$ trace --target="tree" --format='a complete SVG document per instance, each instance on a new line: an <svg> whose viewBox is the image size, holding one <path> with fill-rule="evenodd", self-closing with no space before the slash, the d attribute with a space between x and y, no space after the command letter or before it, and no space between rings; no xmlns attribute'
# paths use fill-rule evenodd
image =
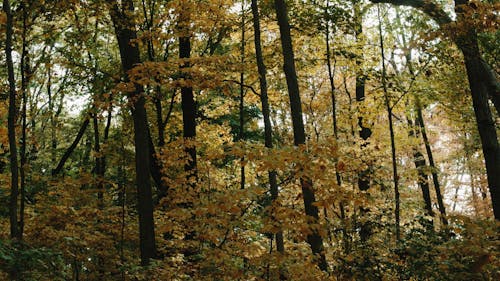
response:
<svg viewBox="0 0 500 281"><path fill-rule="evenodd" d="M149 265L150 259L156 256L153 210L152 194L149 165L150 157L149 139L147 116L145 105L144 89L140 84L132 83L128 97L133 102L132 113L134 125L135 163L138 204L141 257L141 265ZM141 63L139 49L137 45L133 42L137 37L133 21L130 17L134 10L134 3L130 0L126 0L120 5L115 1L110 2L110 13L112 18L119 47L123 70L128 77L129 73L137 64Z"/></svg>
<svg viewBox="0 0 500 281"><path fill-rule="evenodd" d="M185 166L187 181L191 186L194 186L196 181L197 175L196 147L194 142L196 137L196 104L194 100L193 90L188 72L182 72L182 77L186 80L185 84L181 88L182 109L183 123L183 136L186 142L185 149L188 159L187 163ZM181 35L179 38L179 58L183 60L181 63L181 69L190 67L189 59L191 55L191 37L189 27L190 19L191 15L190 6L184 6L184 10L180 11L179 26L179 31Z"/></svg>
<svg viewBox="0 0 500 281"><path fill-rule="evenodd" d="M6 15L6 30L5 51L8 74L9 93L8 97L9 101L8 120L8 133L10 157L11 183L11 189L9 210L10 212L10 232L11 238L15 238L21 240L22 233L20 232L17 218L18 210L19 185L18 178L19 174L18 167L18 162L16 134L17 107L16 96L16 85L14 73L14 66L12 58L12 48L13 26L13 17L9 0L3 0L3 10Z"/></svg>
<svg viewBox="0 0 500 281"><path fill-rule="evenodd" d="M286 76L291 112L293 126L294 140L294 145L299 147L306 145L306 140L302 112L300 95L297 76L295 68L295 62L289 23L286 4L283 0L275 0L275 10L277 15L277 19L280 30L280 34L284 64L283 68ZM300 178L305 211L306 215L311 219L313 223L317 223L319 219L319 215L318 208L314 204L316 200L312 180L306 176ZM327 271L328 267L325 256L322 238L316 229L312 229L312 233L307 236L307 241L310 245L313 253L318 259L317 264L323 271Z"/></svg>
<svg viewBox="0 0 500 281"><path fill-rule="evenodd" d="M259 75L260 97L262 109L262 113L264 122L264 131L265 147L272 149L273 147L273 130L270 118L270 108L268 96L267 76L267 72L263 57L261 43L260 17L257 0L252 0L251 5L253 20L254 35L255 53ZM277 201L279 190L277 179L277 172L274 170L269 170L268 174L271 196L273 201ZM276 233L276 243L278 252L283 253L285 252L283 234L282 230Z"/></svg>

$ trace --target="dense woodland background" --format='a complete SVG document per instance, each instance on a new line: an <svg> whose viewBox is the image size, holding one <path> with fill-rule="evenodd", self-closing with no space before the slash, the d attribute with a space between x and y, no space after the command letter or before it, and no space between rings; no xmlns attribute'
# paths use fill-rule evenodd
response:
<svg viewBox="0 0 500 281"><path fill-rule="evenodd" d="M227 0L73 0L61 1L3 0L0 16L0 116L0 280L499 280L500 154L497 135L500 109L499 58L500 54L499 7L498 0L316 0L287 1Z"/></svg>

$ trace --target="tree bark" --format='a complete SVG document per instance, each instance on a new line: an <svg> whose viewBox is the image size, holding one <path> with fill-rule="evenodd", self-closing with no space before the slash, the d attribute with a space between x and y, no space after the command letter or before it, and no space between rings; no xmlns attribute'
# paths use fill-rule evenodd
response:
<svg viewBox="0 0 500 281"><path fill-rule="evenodd" d="M280 33L284 64L284 70L286 78L290 102L292 120L295 146L303 146L306 142L305 130L302 115L301 101L295 64L293 48L287 9L284 0L275 0L275 7ZM312 224L318 224L319 216L318 208L313 204L316 202L312 179L303 175L300 179L305 210L306 215ZM323 239L316 229L312 229L312 233L307 235L307 241L310 245L312 252L316 257L316 261L320 269L324 271L328 271L328 266L325 255L323 244Z"/></svg>
<svg viewBox="0 0 500 281"><path fill-rule="evenodd" d="M150 178L150 153L147 117L145 106L144 90L142 86L138 84L134 84L134 89L128 95L129 100L133 102L132 113L134 128L135 163L138 206L141 259L141 265L145 266L150 263L150 259L156 256L152 194ZM132 43L137 37L135 26L129 14L134 12L133 0L124 0L121 5L122 9L118 5L117 1L111 1L111 10L110 12L118 42L123 70L126 74L126 79L129 80L128 73L137 64L141 63L139 49L137 43Z"/></svg>

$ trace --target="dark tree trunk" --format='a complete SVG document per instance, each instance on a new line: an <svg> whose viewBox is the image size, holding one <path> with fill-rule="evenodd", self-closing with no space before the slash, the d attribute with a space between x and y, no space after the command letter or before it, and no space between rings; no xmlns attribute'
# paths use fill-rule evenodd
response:
<svg viewBox="0 0 500 281"><path fill-rule="evenodd" d="M57 166L52 171L52 176L55 176L60 173L66 162L80 141L84 134L90 122L89 117L90 116L86 116L85 119L80 128L75 139L70 146L65 152L61 158Z"/></svg>
<svg viewBox="0 0 500 281"><path fill-rule="evenodd" d="M425 173L426 161L423 155L417 147L413 147L413 161L417 170L417 182L422 192L422 197L424 201L426 213L429 216L433 217L434 215L432 208L432 204L431 200L428 175ZM418 137L418 130L408 116L409 134L410 137Z"/></svg>
<svg viewBox="0 0 500 281"><path fill-rule="evenodd" d="M366 77L362 68L364 56L362 51L361 54L357 55L355 59L357 70L356 68L355 89L355 97L359 107L361 105L365 102L365 83ZM361 12L361 3L354 2L355 34L356 42L358 43L362 42L363 30L362 20L363 16ZM370 187L370 166L368 168L358 173L358 188L362 191L367 191ZM364 142L361 146L362 151L366 146L368 140L372 133L371 128L364 126L364 121L362 116L358 116L359 135ZM359 232L360 238L363 243L367 241L372 234L372 224L368 219L364 219L361 223ZM365 206L360 206L360 217L368 217L369 209ZM361 45L361 50L363 51L363 45Z"/></svg>
<svg viewBox="0 0 500 281"><path fill-rule="evenodd" d="M286 78L290 102L292 120L294 136L294 142L295 146L303 146L306 142L305 130L302 115L301 100L299 90L297 75L295 67L294 55L290 30L287 8L284 0L275 0L275 7L280 34L284 63L284 70ZM317 223L319 219L319 214L318 209L314 204L316 201L312 180L306 176L302 176L300 179L305 210L305 213L313 224ZM328 271L328 265L326 261L322 238L318 231L313 229L311 234L307 235L307 241L310 245L313 253L316 257L317 263L320 269L324 271Z"/></svg>
<svg viewBox="0 0 500 281"><path fill-rule="evenodd" d="M260 98L262 107L262 111L264 123L264 130L265 146L268 148L273 148L273 129L270 117L270 107L268 99L267 82L267 70L263 58L261 42L260 19L257 0L252 0L251 7L253 16L254 40L257 64L259 76L260 90ZM272 170L268 172L268 176L271 195L273 202L278 198L279 190L277 180L277 175L276 171ZM283 234L282 230L276 233L276 245L278 252L283 253L285 252Z"/></svg>
<svg viewBox="0 0 500 281"><path fill-rule="evenodd" d="M420 129L426 150L427 155L429 160L429 164L431 168L431 172L432 178L437 200L440 213L441 221L445 227L448 223L446 216L446 211L442 195L438 177L437 168L435 164L432 151L429 140L427 134L423 117L420 103L417 98L417 122Z"/></svg>
<svg viewBox="0 0 500 281"><path fill-rule="evenodd" d="M330 24L330 21L327 21L325 27L326 54L328 74L330 87L330 91L332 104L332 116L333 134L336 141L338 142L339 137L338 134L338 130L336 108L336 90L334 80L334 72L332 68L330 44L330 32L329 28ZM349 239L347 231L347 227L345 214L344 203L342 200L339 204L341 214L341 218L343 227L342 230L343 238L344 252L347 253L350 251ZM342 185L342 181L340 173L338 169L335 170L337 184L339 187ZM325 14L326 17L329 17L328 13L330 6L330 2L327 0ZM337 159L335 159L335 164L337 164Z"/></svg>
<svg viewBox="0 0 500 281"><path fill-rule="evenodd" d="M141 265L149 265L150 259L156 257L152 193L150 178L150 153L147 117L145 106L144 90L141 85L135 84L132 92L128 93L129 99L133 102L132 113L134 128L135 160L136 177L138 204L139 222L141 261ZM141 63L138 45L130 43L137 38L137 36L133 22L129 14L134 12L133 0L123 0L121 9L116 1L112 1L111 14L119 46L122 65L123 70L126 74L128 80L128 72L137 64Z"/></svg>
<svg viewBox="0 0 500 281"><path fill-rule="evenodd" d="M486 75L478 44L477 34L475 30L469 29L465 34L461 34L456 40L457 45L463 54L470 88L472 96L474 110L482 147L487 173L488 185L491 197L495 220L500 220L500 149L498 143L497 134L494 120L488 103L489 89ZM464 11L462 6L469 2L465 0L455 0L455 8L459 21Z"/></svg>
<svg viewBox="0 0 500 281"><path fill-rule="evenodd" d="M181 102L183 121L183 136L186 141L185 148L186 153L189 158L188 162L185 166L185 170L187 174L187 182L194 187L197 177L196 145L192 142L196 140L196 105L194 98L192 86L181 86ZM182 59L190 59L191 47L190 37L179 37L179 57ZM191 67L189 62L183 62L181 68ZM183 73L182 75L185 80L189 80L189 74Z"/></svg>
<svg viewBox="0 0 500 281"><path fill-rule="evenodd" d="M103 186L104 188L103 181L104 171L102 165L103 156L100 147L100 141L99 124L96 111L92 115L93 120L94 136L94 148L95 160L94 173L96 177L96 186L98 197L98 203L101 208L103 205Z"/></svg>
<svg viewBox="0 0 500 281"><path fill-rule="evenodd" d="M387 87L387 76L385 60L384 40L382 30L382 20L380 12L380 8L378 5L377 7L379 26L379 33L382 67L382 76L381 81L384 94L384 99L388 117L389 127L391 146L392 166L393 172L394 194L395 204L395 225L396 241L400 241L401 237L400 230L400 201L399 184L399 180L397 168L395 138L393 123L392 105L390 103L390 99Z"/></svg>
<svg viewBox="0 0 500 281"><path fill-rule="evenodd" d="M8 96L9 100L8 117L8 134L10 158L11 180L11 188L9 208L10 226L10 234L11 238L21 240L17 218L19 189L19 173L17 149L16 132L17 107L16 100L16 86L14 72L14 66L12 58L13 17L9 0L3 0L3 10L7 16L6 29L5 52L8 76L9 92Z"/></svg>
<svg viewBox="0 0 500 281"><path fill-rule="evenodd" d="M495 123L492 116L488 102L488 96L487 89L480 74L480 70L482 66L482 62L478 56L478 46L475 44L466 44L460 47L464 55L465 63L469 82L469 86L471 90L474 110L483 151L487 173L488 185L491 197L494 215L495 219L500 220L500 151L497 138ZM463 38L464 41L471 40Z"/></svg>
<svg viewBox="0 0 500 281"><path fill-rule="evenodd" d="M238 140L243 142L244 138L244 73L245 51L245 4L243 0L242 4L241 19L241 63L242 69L240 73L240 85L239 108L239 131ZM245 159L243 155L240 159L241 164L240 169L240 189L245 189L245 167L244 163Z"/></svg>
<svg viewBox="0 0 500 281"><path fill-rule="evenodd" d="M161 170L160 162L157 157L155 148L151 135L151 133L148 129L148 139L150 150L150 165L151 175L158 189L157 195L158 197L158 201L162 199L162 198L166 196L168 190L168 186L165 183L161 178L162 177Z"/></svg>
<svg viewBox="0 0 500 281"><path fill-rule="evenodd" d="M432 210L432 206L430 194L428 178L426 172L425 174L424 168L426 167L426 163L425 159L423 155L419 150L415 150L413 154L414 158L414 163L418 173L418 177L417 181L420 188L422 192L423 200L424 198L425 207L427 214L432 217L434 214Z"/></svg>
<svg viewBox="0 0 500 281"><path fill-rule="evenodd" d="M28 12L23 2L21 3L22 13L22 22L23 26L22 33L22 44L21 67L21 90L22 94L21 121L22 125L20 155L20 190L19 233L19 237L22 239L24 228L25 196L26 186L26 181L27 149L27 103L28 87L32 72L30 65L29 54L28 56L27 35L28 29L27 22Z"/></svg>
<svg viewBox="0 0 500 281"><path fill-rule="evenodd" d="M355 77L356 84L355 88L356 100L359 104L363 103L365 99L365 82L366 78L363 71L362 66L364 58L362 51L361 54L356 56L356 79ZM362 17L360 3L354 3L355 23L355 32L356 42L358 43L362 40L363 32L362 21ZM368 190L370 186L369 173L369 169L359 173L358 178L358 186L360 190L364 191ZM363 116L358 117L358 124L360 129L359 134L361 138L365 141L371 136L372 132L370 128L364 126ZM365 144L361 147L363 147L367 144Z"/></svg>

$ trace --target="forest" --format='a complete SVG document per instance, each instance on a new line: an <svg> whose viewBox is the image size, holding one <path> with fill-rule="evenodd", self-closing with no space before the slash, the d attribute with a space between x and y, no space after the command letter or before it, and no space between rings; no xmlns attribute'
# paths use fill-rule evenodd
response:
<svg viewBox="0 0 500 281"><path fill-rule="evenodd" d="M0 23L0 280L311 280L500 280L500 78L500 0L21 0L1 0Z"/></svg>

